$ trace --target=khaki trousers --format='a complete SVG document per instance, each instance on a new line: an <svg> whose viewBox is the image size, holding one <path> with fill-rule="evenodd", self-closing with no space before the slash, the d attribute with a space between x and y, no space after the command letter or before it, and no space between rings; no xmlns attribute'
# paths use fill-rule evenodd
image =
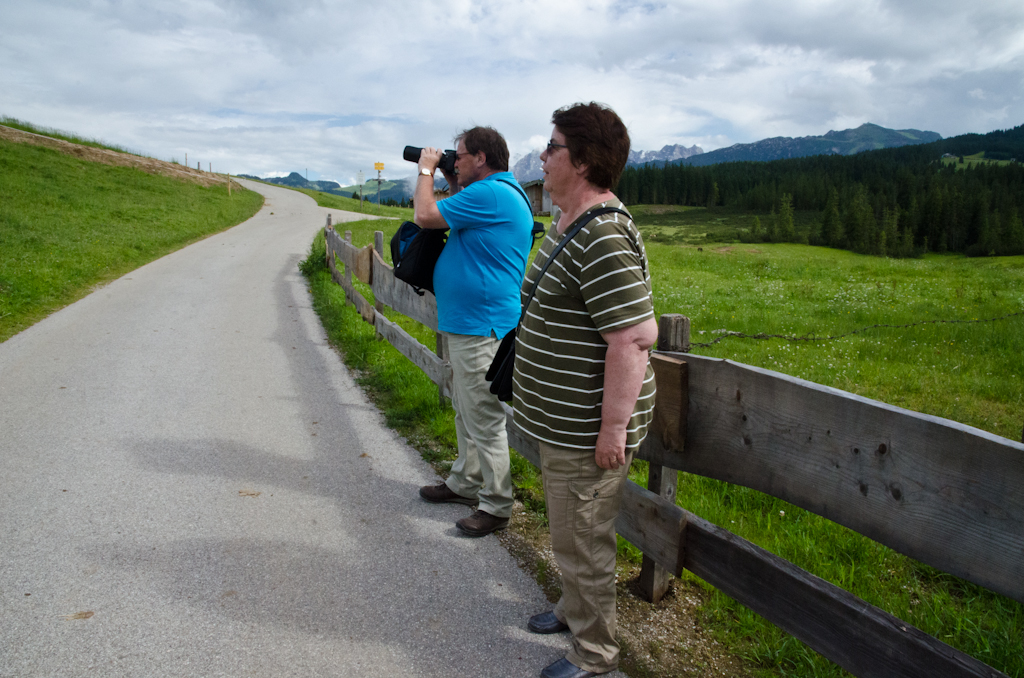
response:
<svg viewBox="0 0 1024 678"><path fill-rule="evenodd" d="M554 610L555 616L569 627L572 633L572 647L566 658L575 665L589 671L604 673L618 668L619 646L616 640L616 588L615 584L616 542L615 522L621 503L622 493L632 455L628 453L626 465L614 470L606 470L596 466L593 450L570 450L540 442L543 481L553 552L562 576L562 595Z"/></svg>
<svg viewBox="0 0 1024 678"><path fill-rule="evenodd" d="M454 409L459 455L446 482L450 490L464 497L479 497L479 509L497 517L508 518L512 515L513 497L505 413L500 401L490 391L485 376L500 342L497 338L446 333L449 361L453 371L453 387L452 404Z"/></svg>

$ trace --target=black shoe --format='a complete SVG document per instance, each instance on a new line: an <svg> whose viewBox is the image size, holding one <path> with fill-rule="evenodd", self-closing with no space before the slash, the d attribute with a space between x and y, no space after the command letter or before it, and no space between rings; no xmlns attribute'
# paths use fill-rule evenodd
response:
<svg viewBox="0 0 1024 678"><path fill-rule="evenodd" d="M421 487L419 491L420 496L425 500L432 503L457 503L472 506L477 504L478 500L475 498L464 497L455 493L443 482L436 485L430 485Z"/></svg>
<svg viewBox="0 0 1024 678"><path fill-rule="evenodd" d="M566 658L562 658L545 668L541 673L541 678L589 678L599 674L580 668L569 662Z"/></svg>
<svg viewBox="0 0 1024 678"><path fill-rule="evenodd" d="M531 632L539 634L550 634L557 633L568 630L569 626L557 619L553 611L549 611L532 616L528 622L528 628Z"/></svg>
<svg viewBox="0 0 1024 678"><path fill-rule="evenodd" d="M461 519L455 523L458 529L468 536L475 537L481 537L500 529L504 529L509 524L509 518L499 518L481 510L476 510L471 516Z"/></svg>

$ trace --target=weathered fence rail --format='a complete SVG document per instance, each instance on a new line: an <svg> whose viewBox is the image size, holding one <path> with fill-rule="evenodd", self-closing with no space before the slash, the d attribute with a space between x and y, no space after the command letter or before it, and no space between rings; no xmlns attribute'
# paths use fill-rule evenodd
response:
<svg viewBox="0 0 1024 678"><path fill-rule="evenodd" d="M1024 603L1024 445L958 423L905 410L767 370L683 352L688 347L688 321L681 316L661 316L658 350L652 356L658 387L654 424L638 456L651 464L647 490L628 482L616 530L645 554L640 583L655 600L663 593L668 575L689 570L857 676L1004 676L994 669L781 558L675 505L676 471L681 470L750 487L821 515L927 564ZM437 315L433 297L420 296L394 276L382 257L382 236L376 236L376 247L356 248L329 227L325 230L328 262L334 278L365 320L436 383L443 394L451 393L451 369L439 353L424 346L374 308L353 286L353 276L371 287L377 307L387 306L437 332ZM509 445L539 467L538 444L517 427L506 405Z"/></svg>

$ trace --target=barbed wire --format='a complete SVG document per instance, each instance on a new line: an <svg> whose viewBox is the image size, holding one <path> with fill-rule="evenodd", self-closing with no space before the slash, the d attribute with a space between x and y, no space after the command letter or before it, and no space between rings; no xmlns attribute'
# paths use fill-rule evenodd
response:
<svg viewBox="0 0 1024 678"><path fill-rule="evenodd" d="M877 324L857 329L843 334L818 337L812 334L800 336L761 333L752 335L724 330L713 330L722 335L710 342L703 343L691 342L691 348L706 348L718 343L723 340L731 337L760 340L771 339L780 339L792 342L819 342L837 340L873 329L880 328L889 328L898 329L930 324L964 324L992 322L1012 317L1024 315L1024 311L991 318L966 320L947 320L943 319L923 321L903 325Z"/></svg>

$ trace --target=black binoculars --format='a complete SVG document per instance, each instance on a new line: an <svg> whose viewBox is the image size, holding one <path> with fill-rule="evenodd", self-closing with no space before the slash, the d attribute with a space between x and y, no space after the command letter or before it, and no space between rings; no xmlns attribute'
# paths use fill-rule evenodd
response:
<svg viewBox="0 0 1024 678"><path fill-rule="evenodd" d="M455 174L456 150L445 150L437 167L444 172L450 174ZM421 147L406 146L404 150L403 157L406 161L418 163L422 149Z"/></svg>

